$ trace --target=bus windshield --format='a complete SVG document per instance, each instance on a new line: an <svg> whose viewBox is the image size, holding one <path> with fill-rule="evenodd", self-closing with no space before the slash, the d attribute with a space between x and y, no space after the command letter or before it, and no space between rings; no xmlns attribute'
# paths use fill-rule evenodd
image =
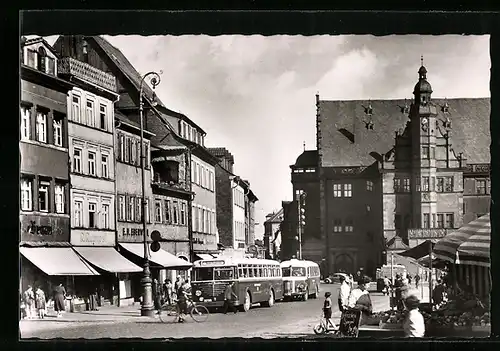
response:
<svg viewBox="0 0 500 351"><path fill-rule="evenodd" d="M234 280L234 267L199 267L194 269L194 281L203 281L224 280Z"/></svg>
<svg viewBox="0 0 500 351"><path fill-rule="evenodd" d="M305 277L306 275L306 269L303 267L285 267L287 268L282 268L282 276L285 277L291 277L289 276L298 277Z"/></svg>

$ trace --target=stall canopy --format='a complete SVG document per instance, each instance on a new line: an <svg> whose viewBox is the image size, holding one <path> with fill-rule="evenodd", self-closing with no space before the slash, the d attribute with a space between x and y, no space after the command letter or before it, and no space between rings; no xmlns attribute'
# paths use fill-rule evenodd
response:
<svg viewBox="0 0 500 351"><path fill-rule="evenodd" d="M421 258L417 260L417 263L422 266L426 268L430 268L431 261L430 258L431 256L429 255L426 256ZM445 267L445 263L443 261L436 258L435 255L432 255L432 263L432 267L437 269L441 269Z"/></svg>
<svg viewBox="0 0 500 351"><path fill-rule="evenodd" d="M76 253L71 247L20 247L20 252L23 256L48 275L53 276L66 276L81 275L85 276L92 275L99 275L99 273L86 262L76 254Z"/></svg>
<svg viewBox="0 0 500 351"><path fill-rule="evenodd" d="M490 248L491 232L490 215L488 214L477 219L465 225L456 231L446 236L435 245L434 252L438 258L457 264L461 264L476 265L486 267L490 267Z"/></svg>
<svg viewBox="0 0 500 351"><path fill-rule="evenodd" d="M429 255L433 248L435 244L430 240L427 240L412 248L400 253L398 253L398 255L415 259L415 260L419 260L419 259Z"/></svg>
<svg viewBox="0 0 500 351"><path fill-rule="evenodd" d="M155 264L163 267L169 269L186 270L192 267L191 263L177 257L162 249L158 250L160 251L154 252L148 249L149 260ZM126 250L139 257L142 258L144 257L144 247L142 243L120 243L120 246Z"/></svg>
<svg viewBox="0 0 500 351"><path fill-rule="evenodd" d="M202 260L210 260L214 259L214 256L213 256L209 254L207 254L197 253L196 256L197 256Z"/></svg>
<svg viewBox="0 0 500 351"><path fill-rule="evenodd" d="M136 265L125 258L112 247L74 247L74 250L87 261L105 271L115 273L125 273L138 272L142 271L142 268Z"/></svg>

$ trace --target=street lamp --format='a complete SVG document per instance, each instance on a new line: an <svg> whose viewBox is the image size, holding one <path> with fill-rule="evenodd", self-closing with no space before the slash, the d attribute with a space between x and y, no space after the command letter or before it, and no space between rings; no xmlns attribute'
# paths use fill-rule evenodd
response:
<svg viewBox="0 0 500 351"><path fill-rule="evenodd" d="M151 71L144 75L140 83L139 100L140 133L141 154L141 167L142 189L142 219L143 233L144 257L143 278L141 279L141 283L143 290L143 296L141 310L141 316L151 316L154 314L152 294L152 283L149 264L147 241L146 220L145 214L147 213L146 190L145 165L146 152L144 142L144 131L143 110L144 106L143 99L143 88L144 82L147 77L152 76L150 82L154 90L160 82L160 77L158 73Z"/></svg>

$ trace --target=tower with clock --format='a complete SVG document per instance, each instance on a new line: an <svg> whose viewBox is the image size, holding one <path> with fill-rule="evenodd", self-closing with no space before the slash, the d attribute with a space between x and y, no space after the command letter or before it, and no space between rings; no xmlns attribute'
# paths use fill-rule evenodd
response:
<svg viewBox="0 0 500 351"><path fill-rule="evenodd" d="M436 179L437 166L436 163L436 144L437 122L438 111L436 106L432 101L431 97L432 93L432 88L430 84L427 80L427 71L423 64L423 58L421 58L421 66L418 72L419 79L413 91L414 97L413 107L410 114L411 123L412 165L412 210L413 223L422 228L432 228L436 218L437 210Z"/></svg>

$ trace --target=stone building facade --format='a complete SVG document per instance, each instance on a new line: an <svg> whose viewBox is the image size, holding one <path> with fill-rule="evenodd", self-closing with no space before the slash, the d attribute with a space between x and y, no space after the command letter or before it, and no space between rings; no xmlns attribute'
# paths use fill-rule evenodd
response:
<svg viewBox="0 0 500 351"><path fill-rule="evenodd" d="M489 146L490 140L488 124L490 111L489 98L434 99L426 68L422 65L418 72L418 80L414 88L412 100L328 101L316 97L317 150L304 152L302 156L317 152L317 188L319 192L319 222L318 226L324 248L321 255L328 274L341 270L352 272L362 269L373 276L376 268L387 261L388 253L408 249L427 239L437 240L449 232L489 211L490 180L489 175ZM306 177L313 178L312 163L298 168L311 168L310 174L304 173L296 177L297 164L292 169L292 181L295 191ZM298 222L296 210L292 222ZM312 234L306 230L305 235L308 239Z"/></svg>

